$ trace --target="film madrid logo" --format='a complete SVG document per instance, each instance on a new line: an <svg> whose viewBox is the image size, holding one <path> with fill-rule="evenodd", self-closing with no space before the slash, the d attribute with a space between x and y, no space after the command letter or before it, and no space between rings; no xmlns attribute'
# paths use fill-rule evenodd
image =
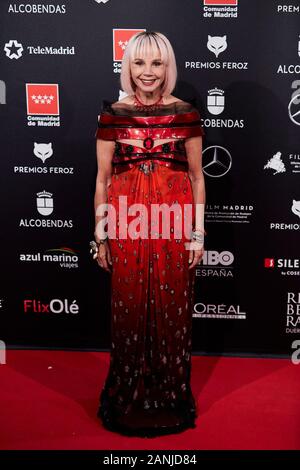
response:
<svg viewBox="0 0 300 470"><path fill-rule="evenodd" d="M225 91L222 89L215 87L215 88L208 90L207 99L207 110L214 118L209 117L205 118L202 122L204 127L231 128L244 128L244 119L235 119L220 117L215 117L220 115L224 112L225 106Z"/></svg>
<svg viewBox="0 0 300 470"><path fill-rule="evenodd" d="M58 84L26 83L26 95L27 117L27 122L28 126L49 127L60 127L59 92Z"/></svg>
<svg viewBox="0 0 300 470"><path fill-rule="evenodd" d="M113 29L113 69L114 73L121 73L121 64L123 57L124 52L127 45L131 37L140 32L146 31L146 29Z"/></svg>
<svg viewBox="0 0 300 470"><path fill-rule="evenodd" d="M238 0L203 0L203 18L238 18Z"/></svg>
<svg viewBox="0 0 300 470"><path fill-rule="evenodd" d="M264 261L264 267L270 272L276 272L279 270L281 275L286 276L300 276L300 258L265 258Z"/></svg>
<svg viewBox="0 0 300 470"><path fill-rule="evenodd" d="M218 60L221 55L228 49L229 42L226 34L222 36L213 36L208 33L206 44L208 51L216 57L216 60L207 61L193 60L185 60L185 69L197 69L204 70L202 69L225 70L231 70L229 71L237 70L239 71L244 70L248 70L248 62L244 62L240 61L239 62L223 61ZM203 53L200 55L204 55Z"/></svg>
<svg viewBox="0 0 300 470"><path fill-rule="evenodd" d="M265 170L271 174L271 175L286 174L287 172L293 174L300 174L300 154L296 153L291 153L286 156L282 156L282 152L278 151L272 155L267 161L263 168Z"/></svg>
<svg viewBox="0 0 300 470"><path fill-rule="evenodd" d="M255 209L253 204L248 204L250 203L243 204L231 202L232 203L225 203L224 202L220 203L206 204L205 211L205 217L206 223L211 223L215 222L219 224L220 223L238 223L239 225L242 223L250 223L253 214Z"/></svg>
<svg viewBox="0 0 300 470"><path fill-rule="evenodd" d="M14 166L14 173L19 174L34 174L41 175L39 174L62 175L74 175L74 167L57 166L49 165L48 161L54 155L54 151L52 142L34 142L33 145L32 152L35 160L39 160L40 164L33 165L27 166Z"/></svg>
<svg viewBox="0 0 300 470"><path fill-rule="evenodd" d="M79 312L79 307L76 299L71 302L67 299L62 299L56 298L49 301L49 302L45 303L38 299L24 299L23 304L24 312L27 313L56 314L68 314L77 315Z"/></svg>
<svg viewBox="0 0 300 470"><path fill-rule="evenodd" d="M19 226L25 228L73 228L73 219L45 219L53 213L54 209L54 203L53 194L47 191L43 190L37 194L36 201L36 208L39 214L46 218L24 218L20 219Z"/></svg>

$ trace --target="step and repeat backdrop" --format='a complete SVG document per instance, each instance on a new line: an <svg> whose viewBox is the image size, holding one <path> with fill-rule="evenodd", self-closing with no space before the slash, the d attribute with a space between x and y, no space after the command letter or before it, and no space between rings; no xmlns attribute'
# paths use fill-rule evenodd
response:
<svg viewBox="0 0 300 470"><path fill-rule="evenodd" d="M300 1L252 0L91 0L9 2L0 0L1 42L0 58L1 190L1 229L0 340L10 347L110 348L110 276L100 269L89 253L89 244L94 232L94 195L97 166L95 133L102 100L116 101L123 96L119 81L122 56L129 38L139 30L159 30L171 40L177 58L178 80L174 95L198 106L206 133L203 142L203 164L207 195L206 218L206 252L197 269L196 298L193 314L193 348L194 352L289 355L300 338L300 184Z"/></svg>

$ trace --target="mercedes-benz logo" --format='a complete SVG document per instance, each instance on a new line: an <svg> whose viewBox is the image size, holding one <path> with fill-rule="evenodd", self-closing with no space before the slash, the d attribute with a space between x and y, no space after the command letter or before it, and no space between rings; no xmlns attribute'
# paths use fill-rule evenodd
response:
<svg viewBox="0 0 300 470"><path fill-rule="evenodd" d="M228 150L223 147L219 146L211 146L206 148L203 152L203 171L205 175L212 177L220 177L225 175L230 169L232 165L232 158Z"/></svg>
<svg viewBox="0 0 300 470"><path fill-rule="evenodd" d="M288 110L290 119L297 125L300 125L300 94L295 94L297 95L293 96L288 106Z"/></svg>

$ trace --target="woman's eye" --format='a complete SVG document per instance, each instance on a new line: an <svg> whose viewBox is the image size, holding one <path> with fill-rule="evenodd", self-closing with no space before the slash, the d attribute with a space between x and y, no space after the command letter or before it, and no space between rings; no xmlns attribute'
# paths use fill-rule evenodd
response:
<svg viewBox="0 0 300 470"><path fill-rule="evenodd" d="M156 66L160 66L161 64L161 62L154 62L155 67Z"/></svg>

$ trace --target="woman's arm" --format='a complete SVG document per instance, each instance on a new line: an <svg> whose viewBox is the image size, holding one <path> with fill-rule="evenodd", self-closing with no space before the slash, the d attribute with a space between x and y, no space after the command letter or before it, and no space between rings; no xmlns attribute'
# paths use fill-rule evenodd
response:
<svg viewBox="0 0 300 470"><path fill-rule="evenodd" d="M194 231L198 230L204 234L204 217L206 196L204 175L202 168L202 136L186 138L185 145L189 167L188 173L191 183L193 194L193 199L195 207L195 224ZM196 265L203 255L203 247L199 246L194 252L194 254L190 253L190 258L193 262L190 268L194 267ZM199 256L198 251L201 252Z"/></svg>
<svg viewBox="0 0 300 470"><path fill-rule="evenodd" d="M106 216L102 215L97 215L97 210L100 204L104 204L107 203L107 187L111 184L112 164L112 159L114 151L115 145L115 141L109 141L101 139L97 139L96 143L97 163L98 168L97 172L95 192L94 200L95 218L95 230L94 235L97 242L102 238L104 234L98 233L97 229L100 220Z"/></svg>

